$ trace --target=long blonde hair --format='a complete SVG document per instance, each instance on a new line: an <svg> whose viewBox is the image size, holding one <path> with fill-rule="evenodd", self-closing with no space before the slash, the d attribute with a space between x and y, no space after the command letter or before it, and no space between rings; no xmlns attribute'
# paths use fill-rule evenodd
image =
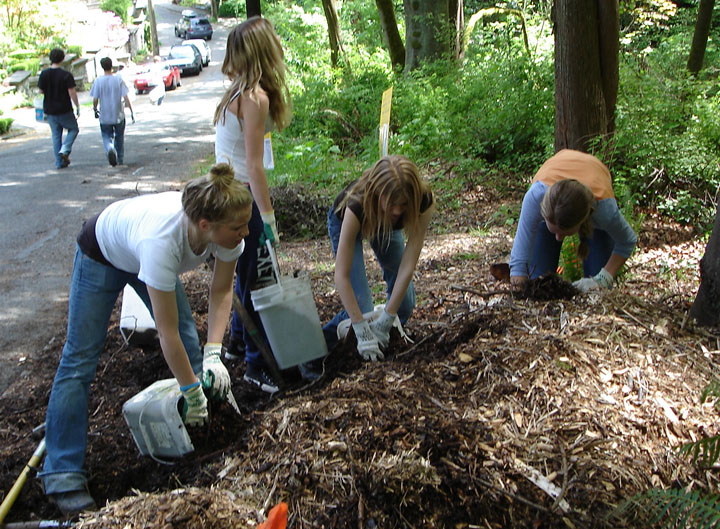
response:
<svg viewBox="0 0 720 529"><path fill-rule="evenodd" d="M574 179L566 179L553 184L544 195L541 205L541 213L546 222L553 224L563 230L571 230L577 227L580 240L580 244L577 249L578 256L582 259L586 258L589 252L589 247L587 240L592 238L594 227L592 222L591 215L595 209L596 199L593 193L589 187Z"/></svg>
<svg viewBox="0 0 720 529"><path fill-rule="evenodd" d="M232 167L224 162L213 166L208 174L192 180L186 184L182 194L182 203L184 212L192 222L197 224L202 218L210 222L225 223L234 221L239 212L244 211L252 205L252 196L246 185L235 179Z"/></svg>
<svg viewBox="0 0 720 529"><path fill-rule="evenodd" d="M361 233L364 238L376 238L382 241L388 241L392 232L391 205L406 203L406 209L402 220L405 233L410 233L418 227L423 195L430 192L429 186L420 176L417 166L404 155L390 155L382 158L364 172L360 179L350 188L336 210L338 212L342 211L351 200L361 204L363 212Z"/></svg>
<svg viewBox="0 0 720 529"><path fill-rule="evenodd" d="M286 66L284 62L284 54L280 40L271 23L265 18L254 16L235 27L228 36L225 56L221 71L233 82L223 96L215 112L213 124L217 124L223 116L236 93L247 94L254 99L256 89L261 88L268 94L270 115L279 131L289 124L291 117L291 99L285 80Z"/></svg>

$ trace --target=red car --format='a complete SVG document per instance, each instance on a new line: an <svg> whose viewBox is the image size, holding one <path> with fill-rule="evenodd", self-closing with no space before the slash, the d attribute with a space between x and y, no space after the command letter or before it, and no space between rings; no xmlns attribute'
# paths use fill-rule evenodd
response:
<svg viewBox="0 0 720 529"><path fill-rule="evenodd" d="M162 75L163 82L167 90L173 90L177 87L181 86L180 71L178 67L165 63L154 63L154 64L144 67L138 72L134 80L134 86L137 94L141 94L146 91L150 91L155 85L153 79L157 78L158 74Z"/></svg>

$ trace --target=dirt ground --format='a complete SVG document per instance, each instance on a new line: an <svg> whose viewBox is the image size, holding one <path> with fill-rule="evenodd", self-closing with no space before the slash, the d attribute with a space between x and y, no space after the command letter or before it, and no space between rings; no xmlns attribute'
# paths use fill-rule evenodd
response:
<svg viewBox="0 0 720 529"><path fill-rule="evenodd" d="M463 199L466 206L456 215L440 207L416 272L418 306L406 328L413 344L394 335L389 356L383 363L362 363L350 343L338 346L325 360L322 379L307 386L292 369L285 372L289 387L271 397L243 382L244 363L227 361L241 415L224 405L213 406L208 430L190 432L196 451L170 466L140 456L121 414L122 403L153 382L171 376L157 347L126 347L118 330L116 310L91 394L87 467L91 492L103 509L81 518L78 527L256 527L271 506L282 500L289 504L289 528L361 528L630 527L633 522L607 517L623 499L655 485L717 492L717 470L699 469L676 454L678 444L719 433L713 403L700 404L701 390L718 370L720 332L696 328L686 317L698 285L698 263L705 246L691 230L648 215L640 232L640 243L620 284L610 293L573 296L553 282L526 299L509 294L508 284L494 279L489 265L507 260L514 230L495 215L502 203L492 191L472 183ZM0 401L0 492L4 496L40 441L31 433L42 421L64 338L64 324L53 339L28 355L22 375ZM283 190L274 195L283 235L279 262L285 271L309 273L321 321L328 321L341 306L333 287L331 251L324 233L325 206L295 190ZM60 513L46 502L36 479L30 478L5 521L57 519ZM204 268L183 277L203 336L209 273ZM381 282L379 269L372 265L368 271L377 285Z"/></svg>

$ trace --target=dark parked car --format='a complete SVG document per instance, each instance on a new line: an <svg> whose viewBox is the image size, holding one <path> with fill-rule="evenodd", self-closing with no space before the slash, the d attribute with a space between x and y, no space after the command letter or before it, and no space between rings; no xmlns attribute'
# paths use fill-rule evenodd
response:
<svg viewBox="0 0 720 529"><path fill-rule="evenodd" d="M171 47L167 62L171 65L179 68L181 75L186 75L190 73L199 74L202 70L203 59L199 51L196 46L190 44L186 45L176 45Z"/></svg>
<svg viewBox="0 0 720 529"><path fill-rule="evenodd" d="M211 24L207 17L199 15L194 11L190 10L184 10L181 17L175 25L175 36L185 39L203 39L212 40L213 29Z"/></svg>

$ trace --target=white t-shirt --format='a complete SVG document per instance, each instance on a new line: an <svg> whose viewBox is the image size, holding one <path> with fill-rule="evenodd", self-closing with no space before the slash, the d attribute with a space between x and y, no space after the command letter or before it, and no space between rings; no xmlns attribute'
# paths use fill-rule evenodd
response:
<svg viewBox="0 0 720 529"><path fill-rule="evenodd" d="M94 81L90 91L91 97L99 99L99 122L102 124L114 124L121 123L125 118L123 102L124 96L128 94L128 89L121 77L118 75L102 75Z"/></svg>
<svg viewBox="0 0 720 529"><path fill-rule="evenodd" d="M95 229L96 236L101 252L112 265L121 270L138 275L139 279L152 288L162 291L174 291L177 275L199 266L212 254L221 261L231 262L238 258L244 248L244 241L232 250L210 242L202 255L193 254L188 239L188 226L189 220L183 211L181 200L182 192L172 191L156 194L148 194L116 202L107 207L98 217Z"/></svg>

